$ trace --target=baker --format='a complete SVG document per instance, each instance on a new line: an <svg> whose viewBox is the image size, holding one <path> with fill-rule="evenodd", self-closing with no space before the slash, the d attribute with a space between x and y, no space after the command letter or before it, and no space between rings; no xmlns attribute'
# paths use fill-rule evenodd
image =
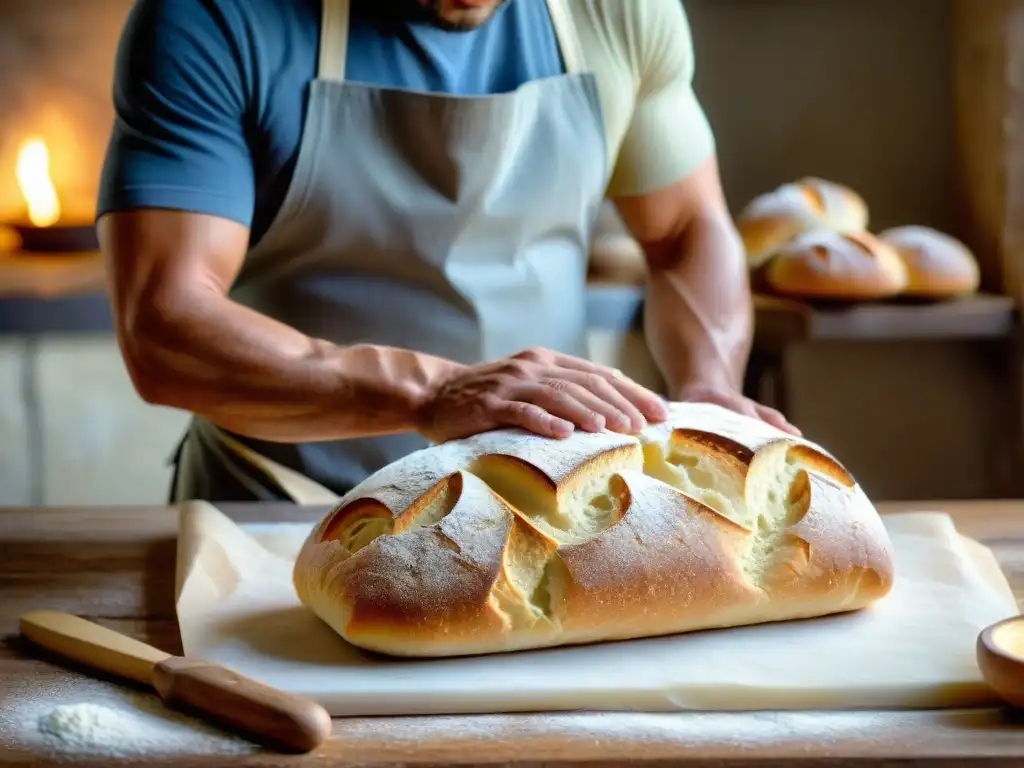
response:
<svg viewBox="0 0 1024 768"><path fill-rule="evenodd" d="M672 399L711 401L793 430L781 414L742 397L740 387L751 336L751 306L744 255L721 191L712 132L692 88L694 61L688 22L678 0L137 0L122 34L114 84L116 117L102 178L97 225L108 269L118 339L132 382L144 400L195 414L176 454L171 499L324 501L348 490L378 468L428 444L511 425L556 438L581 430L635 431L666 416L661 398L619 373L586 360L585 274L589 239L601 202L610 197L646 254L650 272L644 332Z"/></svg>

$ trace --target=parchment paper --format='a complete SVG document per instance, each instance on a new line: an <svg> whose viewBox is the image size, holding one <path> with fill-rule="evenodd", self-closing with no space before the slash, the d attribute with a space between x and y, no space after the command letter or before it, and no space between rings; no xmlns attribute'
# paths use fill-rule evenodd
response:
<svg viewBox="0 0 1024 768"><path fill-rule="evenodd" d="M640 711L953 707L989 704L997 701L982 680L975 658L976 637L987 624L1018 614L1014 597L990 550L960 536L947 514L924 512L885 517L895 549L898 576L891 595L865 611L831 617L614 643L445 660L394 660L370 655L350 646L299 602L291 583L291 564L311 524L237 525L207 503L182 505L177 568L177 609L185 654L222 663L249 677L320 702L333 716L440 714L567 710L636 710Z"/></svg>

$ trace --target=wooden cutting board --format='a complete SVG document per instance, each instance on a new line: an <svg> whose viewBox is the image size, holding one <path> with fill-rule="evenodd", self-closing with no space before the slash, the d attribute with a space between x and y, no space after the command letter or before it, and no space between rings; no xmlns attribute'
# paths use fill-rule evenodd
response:
<svg viewBox="0 0 1024 768"><path fill-rule="evenodd" d="M974 656L976 636L987 624L1017 614L1014 598L990 551L958 535L948 515L923 512L885 517L895 550L898 577L891 595L872 608L855 614L641 640L460 659L403 661L377 658L354 649L298 602L291 585L291 563L311 525L236 525L207 503L182 506L178 547L177 608L185 654L216 661L276 687L315 699L334 716L473 713L560 710L704 710L894 708L979 705L996 701L980 677Z"/></svg>

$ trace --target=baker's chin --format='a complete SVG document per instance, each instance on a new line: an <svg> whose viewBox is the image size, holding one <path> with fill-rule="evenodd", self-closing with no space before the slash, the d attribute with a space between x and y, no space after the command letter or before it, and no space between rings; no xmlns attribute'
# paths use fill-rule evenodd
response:
<svg viewBox="0 0 1024 768"><path fill-rule="evenodd" d="M430 14L433 21L439 28L455 32L468 32L479 28L491 20L499 9L510 0L417 0Z"/></svg>

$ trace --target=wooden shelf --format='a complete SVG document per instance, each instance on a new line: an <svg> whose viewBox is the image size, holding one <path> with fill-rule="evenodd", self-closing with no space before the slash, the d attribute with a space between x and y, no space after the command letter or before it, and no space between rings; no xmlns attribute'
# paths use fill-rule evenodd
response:
<svg viewBox="0 0 1024 768"><path fill-rule="evenodd" d="M0 253L0 298L52 298L90 292L105 292L106 287L102 259L98 253L32 255L28 254Z"/></svg>
<svg viewBox="0 0 1024 768"><path fill-rule="evenodd" d="M849 306L825 307L760 295L755 296L756 319L755 346L760 352L778 348L795 342L820 340L843 341L874 341L988 339L1006 338L1016 326L1015 302L1007 296L980 294L960 299L924 304L882 302Z"/></svg>
<svg viewBox="0 0 1024 768"><path fill-rule="evenodd" d="M1010 297L988 294L980 294L960 299L930 303L908 303L884 302L837 306L815 305L763 295L754 295L756 320L755 345L759 352L781 347L794 342L816 340L850 341L861 340L995 339L1007 337L1017 325L1015 303ZM588 303L592 326L616 329L625 332L641 329L645 286L601 280L591 280L588 284Z"/></svg>

